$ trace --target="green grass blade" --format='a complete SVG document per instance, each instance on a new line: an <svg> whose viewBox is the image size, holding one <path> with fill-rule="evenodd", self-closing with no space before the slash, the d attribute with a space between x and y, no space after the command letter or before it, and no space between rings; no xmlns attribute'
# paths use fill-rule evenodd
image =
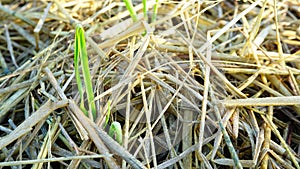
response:
<svg viewBox="0 0 300 169"><path fill-rule="evenodd" d="M120 144L122 144L122 130L121 126L119 122L114 121L111 125L109 131L109 135L113 138Z"/></svg>
<svg viewBox="0 0 300 169"><path fill-rule="evenodd" d="M109 100L107 104L108 104L108 111L106 115L106 121L105 119L104 129L107 125L110 117L111 111L111 105L110 107L111 103L111 100Z"/></svg>
<svg viewBox="0 0 300 169"><path fill-rule="evenodd" d="M79 31L80 30L76 29L75 38L74 56L74 60L75 76L76 80L78 89L80 96L80 106L81 110L85 113L86 116L88 116L88 113L84 106L84 99L82 83L80 77L80 72L79 67L80 57L81 49L79 45L79 40L80 42L78 35L79 35Z"/></svg>
<svg viewBox="0 0 300 169"><path fill-rule="evenodd" d="M135 13L132 3L132 1L130 0L123 0L126 6L127 10L128 10L133 21L136 22L138 20L137 17L136 11Z"/></svg>
<svg viewBox="0 0 300 169"><path fill-rule="evenodd" d="M151 21L152 23L156 21L157 14L158 10L158 0L156 0L156 2L153 8L153 13Z"/></svg>
<svg viewBox="0 0 300 169"><path fill-rule="evenodd" d="M80 60L82 65L82 69L85 87L86 87L87 98L88 98L89 111L91 111L92 116L89 117L95 119L96 117L96 107L94 101L94 96L92 82L89 68L88 57L87 53L86 46L84 31L83 27L79 24L76 27L76 38L77 44L75 41L75 46L77 45L78 51L75 52L75 54L79 54ZM77 59L77 63L79 62Z"/></svg>
<svg viewBox="0 0 300 169"><path fill-rule="evenodd" d="M143 8L143 12L144 18L146 22L148 21L147 10L147 0L142 0Z"/></svg>

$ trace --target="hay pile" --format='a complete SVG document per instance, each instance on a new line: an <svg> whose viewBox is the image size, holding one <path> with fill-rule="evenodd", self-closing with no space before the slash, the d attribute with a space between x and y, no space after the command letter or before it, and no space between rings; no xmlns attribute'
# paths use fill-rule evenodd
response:
<svg viewBox="0 0 300 169"><path fill-rule="evenodd" d="M290 0L277 2L267 1L159 1L156 21L151 22L155 1L148 1L147 6L148 19L143 17L142 2L134 1L135 10L138 15L138 21L133 23L123 2L89 0L85 1L19 1L5 0L0 6L0 159L0 166L43 168L109 168L220 168L299 168L300 138L299 134L300 94L299 86L300 80L299 30L300 3ZM73 62L74 56L74 31L76 23L81 23L86 31L86 39L98 118L91 120L83 114L78 106L80 101L75 78ZM122 146L106 133L110 124L115 121L121 124L123 132Z"/></svg>

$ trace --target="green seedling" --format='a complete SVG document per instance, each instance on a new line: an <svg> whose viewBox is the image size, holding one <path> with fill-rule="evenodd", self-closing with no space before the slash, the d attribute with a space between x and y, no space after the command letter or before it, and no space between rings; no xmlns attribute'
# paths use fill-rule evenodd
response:
<svg viewBox="0 0 300 169"><path fill-rule="evenodd" d="M78 24L76 26L75 38L74 57L74 59L75 75L79 93L80 95L80 106L81 110L85 113L85 115L89 117L93 120L94 119L96 119L96 107L94 101L94 97L92 83L89 67L87 51L86 46L84 29L83 29L82 25ZM81 62L81 64L82 70L85 88L87 96L88 101L89 111L87 111L84 105L84 89L81 80L79 66Z"/></svg>
<svg viewBox="0 0 300 169"><path fill-rule="evenodd" d="M113 138L120 144L122 144L122 130L121 126L119 122L114 121L110 126L109 131L109 135Z"/></svg>
<svg viewBox="0 0 300 169"><path fill-rule="evenodd" d="M153 13L151 21L152 23L156 21L157 14L158 10L158 0L156 0L156 2L153 8Z"/></svg>
<svg viewBox="0 0 300 169"><path fill-rule="evenodd" d="M132 1L130 0L123 0L126 6L127 10L128 10L133 21L136 22L138 20L137 17L136 10L135 12L132 4ZM152 23L156 21L157 14L158 10L158 6L159 0L156 0L156 1L153 8L153 13L151 19L151 21ZM147 22L148 19L147 14L147 0L142 0L143 8L143 12L144 18Z"/></svg>
<svg viewBox="0 0 300 169"><path fill-rule="evenodd" d="M123 0L126 6L127 10L128 10L133 21L136 22L138 20L136 12L133 7L132 2L131 0Z"/></svg>
<svg viewBox="0 0 300 169"><path fill-rule="evenodd" d="M115 121L114 120L110 126L108 135L109 134L112 138L113 138L120 144L122 144L122 131L121 124L119 122ZM106 127L109 121L110 116L111 112L111 101L109 100L107 104L108 104L108 111L106 115L106 119L105 121L104 128Z"/></svg>
<svg viewBox="0 0 300 169"><path fill-rule="evenodd" d="M143 8L143 13L145 21L149 20L148 19L147 14L147 0L142 0Z"/></svg>
<svg viewBox="0 0 300 169"><path fill-rule="evenodd" d="M110 116L111 112L111 105L110 107L111 103L111 100L109 100L107 104L108 104L108 111L106 115L106 121L105 119L104 129L106 127L109 121Z"/></svg>

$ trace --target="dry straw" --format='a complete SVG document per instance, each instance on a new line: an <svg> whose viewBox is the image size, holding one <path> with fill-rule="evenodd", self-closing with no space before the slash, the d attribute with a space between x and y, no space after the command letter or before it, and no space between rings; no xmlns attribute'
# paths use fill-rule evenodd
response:
<svg viewBox="0 0 300 169"><path fill-rule="evenodd" d="M65 168L202 168L299 168L300 115L299 24L299 3L291 0L281 1L198 1L194 0L182 1L98 1L94 0L86 1L32 1L20 2L9 0L3 0L0 6L0 166L13 166L39 168L59 166ZM108 130L113 126L119 131Z"/></svg>

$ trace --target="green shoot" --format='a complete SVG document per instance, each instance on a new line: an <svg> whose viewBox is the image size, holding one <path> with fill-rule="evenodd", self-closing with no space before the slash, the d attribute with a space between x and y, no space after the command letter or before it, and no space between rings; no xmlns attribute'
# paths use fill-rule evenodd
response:
<svg viewBox="0 0 300 169"><path fill-rule="evenodd" d="M94 101L94 97L92 83L89 67L88 58L86 47L86 45L84 31L83 27L79 24L76 27L75 40L74 59L75 69L75 73L76 81L78 86L78 90L80 94L80 101L81 99L80 106L81 110L89 117L92 119L96 119L96 107ZM79 62L81 62L82 66L83 77L86 91L88 100L89 111L86 110L84 104L84 99L83 88L80 77Z"/></svg>
<svg viewBox="0 0 300 169"><path fill-rule="evenodd" d="M109 135L113 138L120 144L122 144L122 130L121 126L119 122L114 121L111 125L109 131Z"/></svg>
<svg viewBox="0 0 300 169"><path fill-rule="evenodd" d="M156 18L158 10L158 0L156 0L156 2L153 8L153 13L151 21L152 23L156 21Z"/></svg>
<svg viewBox="0 0 300 169"><path fill-rule="evenodd" d="M111 103L110 99L107 104L108 104L108 112L107 113L105 122L104 127L105 128L108 123L110 117L111 111L111 106L110 108Z"/></svg>
<svg viewBox="0 0 300 169"><path fill-rule="evenodd" d="M75 75L77 84L79 93L80 95L80 107L82 111L86 114L87 117L88 115L88 113L84 106L84 100L83 89L80 77L79 64L80 61L79 60L80 52L79 47L80 49L79 44L79 40L76 39L76 37L79 35L75 35L75 41L74 54L74 59ZM77 34L77 30L76 28L76 32Z"/></svg>
<svg viewBox="0 0 300 169"><path fill-rule="evenodd" d="M133 7L132 2L131 0L123 0L126 6L127 10L128 10L133 21L135 22L139 19L137 19L137 15Z"/></svg>
<svg viewBox="0 0 300 169"><path fill-rule="evenodd" d="M143 6L143 13L145 21L147 22L148 19L147 14L147 0L142 0Z"/></svg>
<svg viewBox="0 0 300 169"><path fill-rule="evenodd" d="M119 122L115 121L114 120L110 126L108 135L109 134L112 138L113 138L120 144L122 144L122 131L121 124ZM107 102L108 106L108 112L107 112L105 121L104 128L106 127L109 121L110 116L111 112L111 100L110 100Z"/></svg>

